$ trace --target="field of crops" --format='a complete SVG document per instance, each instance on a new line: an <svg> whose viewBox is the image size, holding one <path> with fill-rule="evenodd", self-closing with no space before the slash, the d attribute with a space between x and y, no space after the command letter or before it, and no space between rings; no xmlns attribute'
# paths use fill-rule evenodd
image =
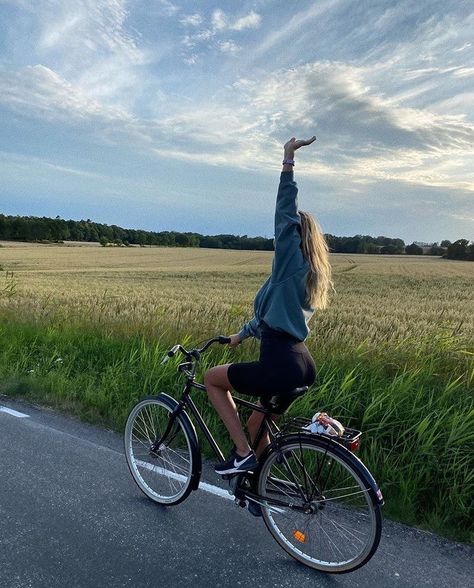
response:
<svg viewBox="0 0 474 588"><path fill-rule="evenodd" d="M474 371L474 264L433 258L355 255L332 256L335 286L330 308L315 316L308 345L319 367L319 383L290 410L309 415L321 408L366 432L361 455L380 482L388 501L384 511L393 517L472 542L472 497L474 493L474 414L473 393ZM270 271L272 253L193 249L38 246L4 246L0 248L0 392L26 395L77 413L82 417L120 430L130 405L141 395L175 387L173 365L163 369L159 363L166 348L178 341L198 342L217 333L232 334L251 316L253 296ZM248 341L236 351L220 348L207 357L207 363L246 360L256 356L256 345ZM206 410L215 427L223 432L210 410Z"/></svg>
<svg viewBox="0 0 474 588"><path fill-rule="evenodd" d="M170 326L179 334L205 335L235 329L250 316L252 297L270 271L272 254L268 252L191 249L71 247L2 247L0 254L0 263L4 269L3 289L15 282L15 296L2 298L2 307L28 317L60 316L72 321L81 320L100 321L132 333L157 328L157 335ZM468 336L474 337L473 289L474 265L467 262L455 262L431 258L357 255L334 255L332 259L336 290L329 309L315 317L311 342L331 341L358 346L363 340L374 345L435 332L444 327L458 330Z"/></svg>

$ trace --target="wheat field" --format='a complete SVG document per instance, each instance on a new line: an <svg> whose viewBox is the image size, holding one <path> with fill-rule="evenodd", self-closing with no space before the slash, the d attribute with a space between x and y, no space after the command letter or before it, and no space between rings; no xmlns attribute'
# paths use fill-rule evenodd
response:
<svg viewBox="0 0 474 588"><path fill-rule="evenodd" d="M187 330L202 336L236 329L251 317L253 296L271 270L272 252L164 248L124 248L31 246L0 248L0 263L3 268L3 289L14 284L15 296L3 296L0 302L3 309L22 316L35 317L59 316L72 321L81 320L100 321L129 332L174 327L179 335ZM474 264L427 257L350 255L336 254L331 257L335 287L329 309L314 316L311 341L324 340L357 345L364 341L372 345L428 334L441 328L451 329L474 339Z"/></svg>

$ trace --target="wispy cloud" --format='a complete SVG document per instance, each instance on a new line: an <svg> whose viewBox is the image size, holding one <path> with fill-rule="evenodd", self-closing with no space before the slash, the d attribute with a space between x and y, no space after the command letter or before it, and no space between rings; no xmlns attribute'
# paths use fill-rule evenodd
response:
<svg viewBox="0 0 474 588"><path fill-rule="evenodd" d="M64 51L67 46L68 55L64 55L64 59L75 62L81 55L83 63L91 58L97 58L97 52L102 50L121 55L133 63L141 63L144 58L142 52L138 49L134 37L123 27L128 14L125 0L103 0L99 2L92 0L78 0L73 3L51 3L44 0L36 0L32 8L37 16L40 27L38 46L38 52Z"/></svg>
<svg viewBox="0 0 474 588"><path fill-rule="evenodd" d="M0 161L23 170L23 171L27 170L42 168L45 170L51 170L65 174L96 180L107 181L111 181L113 177L106 174L102 174L85 170L78 168L74 168L60 165L42 158L34 156L25 156L20 154L3 151L0 151Z"/></svg>
<svg viewBox="0 0 474 588"><path fill-rule="evenodd" d="M240 51L242 48L233 41L231 40L227 40L229 41L220 41L218 44L220 50L224 53L234 54Z"/></svg>
<svg viewBox="0 0 474 588"><path fill-rule="evenodd" d="M191 26L195 27L200 26L203 22L203 17L198 13L193 13L195 14L185 15L180 18L180 23L185 26Z"/></svg>
<svg viewBox="0 0 474 588"><path fill-rule="evenodd" d="M156 0L159 6L164 13L168 16L173 16L180 11L179 6L169 0Z"/></svg>
<svg viewBox="0 0 474 588"><path fill-rule="evenodd" d="M212 23L214 30L219 31L231 30L232 31L240 31L247 29L258 28L261 23L261 16L254 11L250 11L250 13L242 17L235 19L230 18L222 9L216 9L212 15Z"/></svg>
<svg viewBox="0 0 474 588"><path fill-rule="evenodd" d="M246 30L259 28L262 20L261 15L252 10L248 14L238 17L232 17L227 14L221 9L215 9L210 16L206 26L205 19L199 14L186 15L180 18L180 23L188 28L195 29L203 25L203 27L188 33L181 40L182 45L192 50L192 55L186 55L184 59L186 63L196 63L198 60L198 47L215 47L219 51L230 55L234 55L240 51L241 47L232 39L226 38L221 38L227 33L232 32L239 33ZM215 39L214 43L210 44L208 42Z"/></svg>
<svg viewBox="0 0 474 588"><path fill-rule="evenodd" d="M310 2L310 6L293 14L284 24L277 29L267 33L262 42L254 48L250 57L252 59L260 57L274 47L284 41L288 42L287 50L291 53L294 37L302 32L307 34L307 30L313 20L325 12L334 9L342 0L324 0L317 3Z"/></svg>
<svg viewBox="0 0 474 588"><path fill-rule="evenodd" d="M167 156L184 159L202 155L229 166L249 168L261 165L276 166L282 138L297 131L303 134L320 133L325 150L314 170L309 166L309 173L342 174L357 178L402 181L414 184L453 187L465 190L474 190L474 181L452 178L447 167L441 173L439 165L444 158L456 159L456 166L469 166L474 150L474 126L464 119L406 107L369 89L370 70L342 64L316 62L286 72L269 75L261 80L242 79L236 82L223 103L193 104L157 119L146 119L134 116L125 110L104 105L85 96L80 90L43 66L28 67L14 74L4 71L0 77L3 86L0 101L17 112L67 124L83 124L93 121L98 135L109 140L120 141L123 136L138 142L155 153L160 153L164 138L171 139L176 147Z"/></svg>
<svg viewBox="0 0 474 588"><path fill-rule="evenodd" d="M24 67L19 70L13 71L4 67L0 69L0 103L18 114L33 118L63 123L67 125L74 124L80 121L85 123L94 121L98 122L117 121L129 122L132 118L125 110L105 105L99 101L92 99L79 88L70 83L50 69L42 65Z"/></svg>

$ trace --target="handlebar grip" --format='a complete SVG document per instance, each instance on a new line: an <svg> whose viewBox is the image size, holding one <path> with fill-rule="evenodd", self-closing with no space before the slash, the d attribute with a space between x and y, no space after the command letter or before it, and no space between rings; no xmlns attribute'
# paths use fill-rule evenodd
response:
<svg viewBox="0 0 474 588"><path fill-rule="evenodd" d="M173 357L175 354L179 349L179 344L178 344L174 346L173 347L168 353L167 352L168 357Z"/></svg>
<svg viewBox="0 0 474 588"><path fill-rule="evenodd" d="M219 344L224 345L224 344L228 344L231 342L231 338L229 337L223 336L219 336L218 339Z"/></svg>

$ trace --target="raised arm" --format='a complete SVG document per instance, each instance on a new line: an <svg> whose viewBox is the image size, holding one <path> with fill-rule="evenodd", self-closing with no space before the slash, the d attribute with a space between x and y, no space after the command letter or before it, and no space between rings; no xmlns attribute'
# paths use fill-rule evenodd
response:
<svg viewBox="0 0 474 588"><path fill-rule="evenodd" d="M269 282L283 280L286 276L299 269L298 262L303 259L300 247L300 237L298 229L300 223L297 204L297 186L293 179L293 171L295 151L303 146L309 145L315 141L317 137L313 137L307 140L298 140L291 138L284 146L284 159L277 199L275 214L275 256L271 276L263 286L256 298L256 303L259 296ZM259 318L255 316L245 324L239 332L230 336L230 346L235 347L248 337L255 337L260 338L259 325Z"/></svg>
<svg viewBox="0 0 474 588"><path fill-rule="evenodd" d="M317 137L313 136L310 140L301 140L291 139L284 145L284 158L277 198L275 213L275 255L272 272L272 280L277 282L284 279L299 269L301 258L300 243L301 239L299 231L300 219L298 213L298 204L297 199L298 189L293 177L293 171L295 151L303 146L309 145L315 141Z"/></svg>

